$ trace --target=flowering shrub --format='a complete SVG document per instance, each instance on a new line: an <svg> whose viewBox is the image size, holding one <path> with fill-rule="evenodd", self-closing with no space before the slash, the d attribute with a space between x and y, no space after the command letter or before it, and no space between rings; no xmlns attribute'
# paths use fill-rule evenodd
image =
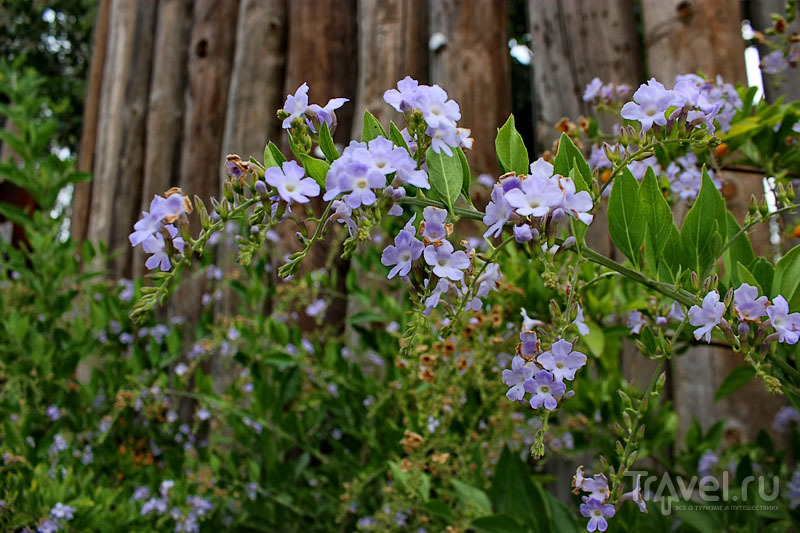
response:
<svg viewBox="0 0 800 533"><path fill-rule="evenodd" d="M198 530L523 531L631 530L789 529L799 520L800 476L765 432L753 443L724 443L722 421L704 430L696 420L675 450L677 417L664 397L665 363L697 344L726 345L748 362L725 380L717 396L729 395L755 376L791 404L775 416L775 433L790 433L797 457L800 379L796 359L800 325L800 247L757 255L748 231L797 208L791 177L799 166L796 104L753 104L753 91L687 74L668 87L653 79L636 89L593 81L583 97L616 121L612 132L602 132L595 117L559 124L563 133L553 150L532 162L512 117L498 130L495 146L502 176L473 180L466 153L473 146L457 105L442 88L403 79L383 97L405 120L386 129L367 111L361 139L338 147L331 137L343 99L309 105L305 83L278 110L292 158L269 142L261 159L228 155L223 196L206 201L176 187L156 196L134 226L129 243L143 248L152 283L104 280L85 268L104 250L57 237L62 218L17 213L31 246L19 250L3 243L0 273L3 486L0 496L0 521L6 529L71 530ZM756 470L786 478L779 510L761 513L686 511L674 518L658 511L665 498L634 474L649 461L670 473L745 477ZM741 222L728 210L722 194L724 164L742 160L769 172L771 201L755 199ZM180 284L191 268L203 293L200 318L161 320L156 306L181 297ZM627 338L657 366L641 390L623 378L618 357ZM333 268L303 269L304 260L325 239L351 263L343 281ZM604 212L620 262L590 247L587 233ZM277 227L296 226L300 250L275 260ZM592 463L553 478L558 462L579 453ZM224 270L212 262L219 247L237 250L238 266ZM332 309L342 286L347 290L349 311L343 328ZM481 209L473 205L473 187L490 187L490 202ZM226 294L234 296L233 313L218 313ZM59 185L79 178L67 162ZM571 491L577 496L566 504L554 494Z"/></svg>

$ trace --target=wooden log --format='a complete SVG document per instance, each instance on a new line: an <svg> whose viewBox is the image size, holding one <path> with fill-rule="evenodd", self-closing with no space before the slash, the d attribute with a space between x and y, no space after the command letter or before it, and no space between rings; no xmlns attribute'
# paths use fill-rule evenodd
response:
<svg viewBox="0 0 800 533"><path fill-rule="evenodd" d="M309 101L323 105L331 98L344 97L352 99L336 112L338 125L334 133L334 141L345 144L349 141L353 123L355 108L353 100L356 94L358 73L357 26L356 0L292 0L288 6L288 42L293 44L287 48L286 71L284 85L284 94L293 93L305 81L309 86ZM327 268L337 281L336 291L337 295L328 307L325 314L325 323L341 329L344 325L347 309L345 277L349 267L349 261L342 260L336 243L338 231L331 231L327 239L315 245L304 261L301 272L306 272L320 268ZM291 222L285 222L277 228L282 238L277 255L279 263L285 253L300 248L294 235L297 229ZM316 329L315 320L303 318L300 326L309 329ZM320 197L312 202L313 209L320 215L322 203ZM314 231L314 224L308 224L310 232ZM284 153L289 153L284 140Z"/></svg>
<svg viewBox="0 0 800 533"><path fill-rule="evenodd" d="M740 0L642 0L642 8L646 49L649 73L670 88L676 75L700 71L708 76L722 75L726 82L746 83L746 73L744 61L744 42L741 36L742 11Z"/></svg>
<svg viewBox="0 0 800 533"><path fill-rule="evenodd" d="M110 250L119 249L124 251L113 260L112 271L117 276L130 275L130 250L127 237L131 230L130 221L135 219L139 207L143 175L144 143L148 95L155 26L155 2L116 2L110 6L109 41L102 83L91 199L91 218L87 234L90 240L106 242Z"/></svg>
<svg viewBox="0 0 800 533"><path fill-rule="evenodd" d="M453 99L459 103L462 115L459 126L471 129L475 147L466 153L472 171L476 174L487 172L495 175L499 173L494 146L497 128L504 123L511 111L510 80L510 57L507 44L508 6L506 0L476 0L468 2L458 2L454 0L431 0L429 14L431 44L436 46L430 52L430 81L443 87Z"/></svg>
<svg viewBox="0 0 800 533"><path fill-rule="evenodd" d="M166 190L176 184L179 176L182 146L184 103L187 78L186 68L189 46L192 6L190 0L164 0L158 3L157 20L152 68L152 76L148 98L148 110L143 182L140 209L147 210L154 194L162 195ZM133 254L132 265L134 277L144 275L144 253L141 247L136 247Z"/></svg>
<svg viewBox="0 0 800 533"><path fill-rule="evenodd" d="M399 125L400 115L384 102L383 95L386 90L395 87L397 82L408 75L422 83L427 83L428 51L427 5L424 0L358 0L359 74L355 107L356 111L367 109L387 128L391 119ZM353 138L360 138L364 114L357 112L353 122Z"/></svg>
<svg viewBox="0 0 800 533"><path fill-rule="evenodd" d="M550 148L559 135L552 127L564 116L574 120L581 114L586 115L591 111L582 98L585 87L595 76L606 82L627 83L635 86L642 80L640 37L636 27L634 0L598 0L590 2L571 0L556 2L545 0L528 0L529 23L533 53L532 71L535 112L535 140L538 153Z"/></svg>
<svg viewBox="0 0 800 533"><path fill-rule="evenodd" d="M182 149L178 184L186 194L198 196L205 199L219 195L219 170L223 157L222 142L235 43L231 33L236 24L240 2L231 0L197 0L192 3L193 7L188 62L187 89L185 94ZM174 312L190 321L197 318L206 282L195 277L184 280L183 285L172 301Z"/></svg>
<svg viewBox="0 0 800 533"><path fill-rule="evenodd" d="M90 173L93 169L96 144L101 92L108 39L110 0L100 0L94 26L91 61L86 90L83 121L77 164L77 170ZM75 185L73 194L70 225L71 237L78 240L83 240L87 235L90 213L92 186L92 182L83 182Z"/></svg>

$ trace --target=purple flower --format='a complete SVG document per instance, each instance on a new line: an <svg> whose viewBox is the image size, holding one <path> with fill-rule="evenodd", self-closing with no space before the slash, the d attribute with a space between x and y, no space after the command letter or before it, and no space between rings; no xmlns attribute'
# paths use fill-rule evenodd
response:
<svg viewBox="0 0 800 533"><path fill-rule="evenodd" d="M59 525L57 521L48 519L44 519L37 527L37 533L55 533L59 530Z"/></svg>
<svg viewBox="0 0 800 533"><path fill-rule="evenodd" d="M413 224L414 217L413 217L399 233L394 241L394 245L387 246L383 251L381 258L381 263L385 266L393 266L388 275L388 280L397 275L406 276L410 271L413 262L417 260L422 255L424 247L423 243L416 239Z"/></svg>
<svg viewBox="0 0 800 533"><path fill-rule="evenodd" d="M540 353L540 344L535 332L531 331L523 331L520 335L520 342L518 346L518 351L522 356L533 357Z"/></svg>
<svg viewBox="0 0 800 533"><path fill-rule="evenodd" d="M527 363L521 356L515 355L511 362L511 369L504 369L502 373L502 379L504 383L510 387L505 396L512 401L518 401L523 399L525 392L524 383L533 377L534 365Z"/></svg>
<svg viewBox="0 0 800 533"><path fill-rule="evenodd" d="M758 288L744 282L739 288L734 291L734 308L736 315L740 320L747 321L757 321L763 316L767 314L768 297L764 296L758 297Z"/></svg>
<svg viewBox="0 0 800 533"><path fill-rule="evenodd" d="M343 191L351 191L343 197L343 200L350 208L355 209L363 205L366 206L372 205L377 201L377 197L373 189L378 189L383 188L386 184L386 177L382 173L372 169L367 165L358 161L354 161L350 165L347 173L341 175L339 183Z"/></svg>
<svg viewBox="0 0 800 533"><path fill-rule="evenodd" d="M580 335L584 336L590 334L590 329L586 324L584 320L583 310L580 304L577 308L577 312L576 317L572 323L576 326Z"/></svg>
<svg viewBox="0 0 800 533"><path fill-rule="evenodd" d="M542 217L548 213L551 207L551 203L559 193L554 190L553 184L550 179L536 174L532 174L526 178L522 180L520 188L516 188L508 191L505 195L507 202L514 208L519 215L524 216Z"/></svg>
<svg viewBox="0 0 800 533"><path fill-rule="evenodd" d="M698 468L698 473L702 476L706 476L711 474L711 470L719 461L719 457L710 450L706 450L699 460L697 470Z"/></svg>
<svg viewBox="0 0 800 533"><path fill-rule="evenodd" d="M634 487L630 492L627 492L622 495L619 500L621 502L628 500L633 501L639 508L641 512L647 512L646 504L641 491L640 486L640 476L637 476Z"/></svg>
<svg viewBox="0 0 800 533"><path fill-rule="evenodd" d="M453 127L448 125L444 125L435 129L430 127L426 130L426 134L431 137L431 147L435 153L439 153L444 152L447 156L452 157L453 153L451 147L460 144L456 134L457 130Z"/></svg>
<svg viewBox="0 0 800 533"><path fill-rule="evenodd" d="M309 88L307 83L303 83L296 91L294 95L287 95L283 108L286 113L290 113L288 117L283 120L282 127L284 129L290 129L294 119L303 116L308 108L308 92Z"/></svg>
<svg viewBox="0 0 800 533"><path fill-rule="evenodd" d="M185 211L185 206L182 194L173 194L166 198L155 195L149 207L149 212L142 211L143 218L138 221L134 224L134 232L129 235L129 240L132 246L136 246L144 242L150 236L157 232L161 227L163 218L173 218L178 216Z"/></svg>
<svg viewBox="0 0 800 533"><path fill-rule="evenodd" d="M550 205L556 210L560 209L587 225L592 224L593 216L588 212L593 208L593 204L590 194L586 191L576 192L575 184L571 178L559 176L557 180L558 189L553 189L559 192L555 198L549 201Z"/></svg>
<svg viewBox="0 0 800 533"><path fill-rule="evenodd" d="M509 219L514 209L505 198L503 188L498 184L493 187L491 195L491 201L487 204L483 221L488 228L484 234L484 238L497 237L501 234L504 225Z"/></svg>
<svg viewBox="0 0 800 533"><path fill-rule="evenodd" d="M586 87L582 97L583 101L590 101L594 100L598 96L603 85L603 83L598 77L594 77L591 81Z"/></svg>
<svg viewBox="0 0 800 533"><path fill-rule="evenodd" d="M586 364L587 357L582 353L576 351L572 351L572 344L566 340L560 339L553 344L550 351L543 352L537 359L540 365L546 370L550 371L556 381L573 380L575 376L575 372Z"/></svg>
<svg viewBox="0 0 800 533"><path fill-rule="evenodd" d="M314 317L318 316L326 310L327 305L326 301L323 299L317 299L305 308L305 312L307 316Z"/></svg>
<svg viewBox="0 0 800 533"><path fill-rule="evenodd" d="M278 167L271 167L266 169L264 180L270 185L277 188L278 193L281 198L288 203L294 202L301 203L305 203L309 202L309 198L318 196L320 192L320 188L316 181L309 177L304 177L305 173L302 167L294 161L285 161L280 168Z"/></svg>
<svg viewBox="0 0 800 533"><path fill-rule="evenodd" d="M460 281L463 277L463 270L469 267L470 263L465 251L454 251L453 245L448 241L442 241L440 246L430 245L425 248L423 254L426 263L433 267L433 273L441 278L445 278L455 281Z"/></svg>
<svg viewBox="0 0 800 533"><path fill-rule="evenodd" d="M502 274L497 263L489 263L484 270L484 272L476 279L477 287L475 294L477 298L485 298L490 292L492 290L497 287L499 281L502 277Z"/></svg>
<svg viewBox="0 0 800 533"><path fill-rule="evenodd" d="M59 408L55 405L50 405L46 410L46 414L51 421L55 421L59 420L61 416L61 412Z"/></svg>
<svg viewBox="0 0 800 533"><path fill-rule="evenodd" d="M413 109L418 107L418 102L421 97L421 91L418 81L408 76L397 83L397 89L391 89L384 92L384 100L397 111L403 113L409 112Z"/></svg>
<svg viewBox="0 0 800 533"><path fill-rule="evenodd" d="M608 499L610 492L608 485L608 480L604 474L595 474L594 476L585 478L584 479L581 487L584 492L588 492L589 496L584 496L584 501L593 500L603 503Z"/></svg>
<svg viewBox="0 0 800 533"><path fill-rule="evenodd" d="M604 504L594 499L589 499L587 502L580 505L580 511L583 517L589 518L586 528L588 532L600 531L605 532L609 524L606 519L614 516L615 512L614 506L610 504Z"/></svg>
<svg viewBox="0 0 800 533"><path fill-rule="evenodd" d="M513 230L514 238L517 243L522 243L527 242L533 239L534 235L532 228L527 224L522 224L520 225L514 226Z"/></svg>
<svg viewBox="0 0 800 533"><path fill-rule="evenodd" d="M439 303L442 295L444 295L450 289L451 285L447 279L441 278L432 292L425 302L425 310L426 314L431 312ZM425 280L427 285L428 280Z"/></svg>
<svg viewBox="0 0 800 533"><path fill-rule="evenodd" d="M147 238L143 244L143 249L145 253L152 254L145 263L146 268L152 270L159 266L161 271L169 271L171 267L170 257L166 249L166 244L162 233L155 233ZM183 251L185 244L182 238L177 236L177 229L172 225L167 225L165 228L173 239L172 242L173 246L181 252Z"/></svg>
<svg viewBox="0 0 800 533"><path fill-rule="evenodd" d="M764 73L772 75L775 75L788 68L789 64L781 50L775 50L764 56L761 62L761 68Z"/></svg>
<svg viewBox="0 0 800 533"><path fill-rule="evenodd" d="M418 100L419 108L423 115L427 124L431 128L436 128L449 127L455 129L456 123L461 117L459 106L455 101L448 99L447 93L438 85L429 86L421 86L422 91Z"/></svg>
<svg viewBox="0 0 800 533"><path fill-rule="evenodd" d="M646 84L642 84L633 95L633 101L625 104L621 110L621 116L626 119L631 120L636 120L641 123L643 132L651 129L654 124L662 126L666 125L666 120L665 113L672 103L674 98L672 91L667 90L662 84L652 77Z"/></svg>
<svg viewBox="0 0 800 533"><path fill-rule="evenodd" d="M636 310L633 310L629 312L627 320L627 327L631 328L630 334L639 334L642 328L645 324L642 313Z"/></svg>
<svg viewBox="0 0 800 533"><path fill-rule="evenodd" d="M720 294L715 290L708 293L703 300L701 308L695 305L690 308L689 313L690 324L693 326L701 326L694 330L694 335L697 340L705 338L706 342L710 343L711 337L711 333L714 327L719 324L725 311L725 304L720 301Z"/></svg>
<svg viewBox="0 0 800 533"><path fill-rule="evenodd" d="M779 336L779 342L790 344L796 344L800 338L800 313L796 312L790 314L788 304L784 297L780 295L772 300L772 305L767 308L767 313L773 327L777 332Z"/></svg>
<svg viewBox="0 0 800 533"><path fill-rule="evenodd" d="M141 486L136 488L132 497L133 501L140 500L149 498L150 492L148 486Z"/></svg>
<svg viewBox="0 0 800 533"><path fill-rule="evenodd" d="M51 516L57 519L61 519L69 521L73 519L75 508L58 502L51 510L50 513Z"/></svg>
<svg viewBox="0 0 800 533"><path fill-rule="evenodd" d="M349 101L347 98L335 98L328 101L328 103L323 107L316 104L309 105L306 111L306 115L311 119L315 119L320 126L323 122L328 125L331 130L336 126L336 116L334 112L335 110L340 108L343 104ZM312 131L316 131L313 124L309 124Z"/></svg>
<svg viewBox="0 0 800 533"><path fill-rule="evenodd" d="M152 498L145 502L140 511L140 515L144 516L154 511L160 515L164 514L167 510L167 503L166 499L162 498Z"/></svg>
<svg viewBox="0 0 800 533"><path fill-rule="evenodd" d="M779 433L785 433L788 429L791 423L800 424L800 412L792 406L784 406L776 413L773 424L773 430Z"/></svg>
<svg viewBox="0 0 800 533"><path fill-rule="evenodd" d="M557 402L556 398L560 398L566 392L566 388L565 384L559 381L555 381L553 375L549 372L545 370L541 370L536 374L535 378L526 380L524 384L525 391L534 394L530 400L530 404L533 409L537 409L543 406L548 410L553 410L557 407Z"/></svg>

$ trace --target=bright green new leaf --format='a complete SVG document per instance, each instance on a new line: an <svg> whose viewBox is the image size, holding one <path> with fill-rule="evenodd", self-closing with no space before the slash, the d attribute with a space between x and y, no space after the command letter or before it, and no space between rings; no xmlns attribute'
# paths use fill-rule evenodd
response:
<svg viewBox="0 0 800 533"><path fill-rule="evenodd" d="M576 191L589 190L592 178L591 171L580 150L574 144L571 138L564 133L562 133L555 158L553 162L554 170L555 174L563 176L569 176L571 168L577 168L577 174L573 179L576 187Z"/></svg>
<svg viewBox="0 0 800 533"><path fill-rule="evenodd" d="M608 207L609 232L613 242L631 261L634 265L638 265L640 257L640 251L644 238L646 226L641 211L639 197L639 184L629 170L625 169L617 178L610 195Z"/></svg>
<svg viewBox="0 0 800 533"><path fill-rule="evenodd" d="M463 176L462 163L457 155L447 156L444 152L438 153L434 152L430 147L426 153L426 157L428 168L431 187L452 214L454 204L462 190Z"/></svg>
<svg viewBox="0 0 800 533"><path fill-rule="evenodd" d="M341 156L335 146L330 130L327 123L323 122L320 128L319 135L319 146L329 163L331 163Z"/></svg>
<svg viewBox="0 0 800 533"><path fill-rule="evenodd" d="M723 236L727 234L727 220L726 209L724 200L704 168L701 189L692 207L686 215L681 230L681 240L687 261L686 266L702 277L706 274L706 270L716 261L723 244Z"/></svg>
<svg viewBox="0 0 800 533"><path fill-rule="evenodd" d="M402 147L406 149L410 154L410 150L406 140L403 136L402 133L394 123L395 122L390 122L389 136L396 146Z"/></svg>
<svg viewBox="0 0 800 533"><path fill-rule="evenodd" d="M457 479L451 479L450 482L456 492L456 496L463 506L467 508L474 508L479 514L486 515L492 513L491 502L485 492L479 489Z"/></svg>
<svg viewBox="0 0 800 533"><path fill-rule="evenodd" d="M454 150L459 159L462 170L462 182L461 193L469 205L472 205L470 194L471 174L468 162L466 156L461 148L455 148Z"/></svg>
<svg viewBox="0 0 800 533"><path fill-rule="evenodd" d="M639 191L640 206L643 218L647 224L647 240L652 247L655 261L659 260L666 245L674 225L670 208L660 189L652 167L649 167L646 172ZM655 264L650 266L655 268Z"/></svg>
<svg viewBox="0 0 800 533"><path fill-rule="evenodd" d="M508 172L513 171L520 175L528 174L529 170L529 164L528 153L521 136L516 129L513 115L511 114L505 124L499 129L495 142L496 151L499 163L503 172Z"/></svg>
<svg viewBox="0 0 800 533"><path fill-rule="evenodd" d="M265 148L264 155L264 167L268 168L276 166L281 166L286 159L279 149L274 143L270 141Z"/></svg>
<svg viewBox="0 0 800 533"><path fill-rule="evenodd" d="M782 295L787 301L791 311L800 311L800 246L795 246L785 255L776 264L772 286L772 296Z"/></svg>
<svg viewBox="0 0 800 533"><path fill-rule="evenodd" d="M305 168L307 174L315 180L320 186L324 188L327 174L330 168L329 164L323 160L317 159L305 154L300 154L300 158L304 168Z"/></svg>
<svg viewBox="0 0 800 533"><path fill-rule="evenodd" d="M367 110L365 110L363 121L362 136L361 141L366 143L380 136L389 138L383 127L373 115Z"/></svg>

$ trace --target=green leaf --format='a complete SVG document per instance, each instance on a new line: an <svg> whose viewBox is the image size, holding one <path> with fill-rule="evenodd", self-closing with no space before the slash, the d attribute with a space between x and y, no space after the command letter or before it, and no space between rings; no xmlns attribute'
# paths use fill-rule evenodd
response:
<svg viewBox="0 0 800 533"><path fill-rule="evenodd" d="M410 153L409 147L402 133L394 123L395 122L390 122L390 126L389 133L390 138L397 146L405 148Z"/></svg>
<svg viewBox="0 0 800 533"><path fill-rule="evenodd" d="M738 283L746 283L750 285L758 288L760 294L765 294L763 288L759 282L751 272L745 265L740 262L737 262L736 269L736 274L738 278Z"/></svg>
<svg viewBox="0 0 800 533"><path fill-rule="evenodd" d="M772 288L774 284L774 274L775 270L772 264L763 257L757 257L755 261L748 268L758 282L765 295L772 294Z"/></svg>
<svg viewBox="0 0 800 533"><path fill-rule="evenodd" d="M639 203L639 185L635 178L629 170L625 169L617 178L610 195L608 207L609 232L613 242L631 261L634 265L638 265L640 253L640 249L644 239L645 225Z"/></svg>
<svg viewBox="0 0 800 533"><path fill-rule="evenodd" d="M325 179L330 168L329 164L323 160L317 159L306 154L300 154L300 159L307 174L311 177L324 189L325 183Z"/></svg>
<svg viewBox="0 0 800 533"><path fill-rule="evenodd" d="M20 226L26 226L32 221L28 215L23 209L8 203L0 202L0 214L10 221Z"/></svg>
<svg viewBox="0 0 800 533"><path fill-rule="evenodd" d="M656 260L660 259L663 251L667 244L674 225L670 208L660 189L652 167L648 167L640 187L639 194L640 206L643 218L647 224L647 239L652 246ZM656 268L655 264L650 267Z"/></svg>
<svg viewBox="0 0 800 533"><path fill-rule="evenodd" d="M495 146L499 163L503 172L509 172L513 171L520 175L528 174L529 170L529 164L528 153L521 136L516 129L513 115L510 115L507 121L498 131L495 142Z"/></svg>
<svg viewBox="0 0 800 533"><path fill-rule="evenodd" d="M772 285L772 298L780 294L788 301L791 312L800 310L800 246L796 246L780 259L776 265Z"/></svg>
<svg viewBox="0 0 800 533"><path fill-rule="evenodd" d="M496 512L506 513L524 524L534 527L536 531L549 532L550 512L546 502L545 494L541 487L530 479L526 465L519 458L516 454L511 454L507 447L502 451L495 469L494 479L489 493Z"/></svg>
<svg viewBox="0 0 800 533"><path fill-rule="evenodd" d="M730 395L746 384L755 377L756 373L755 369L749 365L742 365L733 369L728 375L716 391L714 399L717 401L722 399Z"/></svg>
<svg viewBox="0 0 800 533"><path fill-rule="evenodd" d="M432 148L428 148L426 155L427 165L428 165L431 187L452 214L454 204L462 189L463 177L462 165L457 155L449 156L442 152L438 153L434 152Z"/></svg>
<svg viewBox="0 0 800 533"><path fill-rule="evenodd" d="M584 158L582 153L574 144L571 138L563 132L559 141L557 153L553 163L555 174L563 176L569 176L571 168L576 168L578 172L573 179L576 187L576 191L589 190L592 178L591 170Z"/></svg>
<svg viewBox="0 0 800 533"><path fill-rule="evenodd" d="M665 281L674 284L678 281L679 272L684 261L682 253L682 248L680 234L677 229L673 224L666 247L664 248L661 260L658 265L658 276L660 281Z"/></svg>
<svg viewBox="0 0 800 533"><path fill-rule="evenodd" d="M471 526L477 533L525 533L526 529L509 516L502 514L497 514L476 519L472 521Z"/></svg>
<svg viewBox="0 0 800 533"><path fill-rule="evenodd" d="M737 286L741 283L738 274L738 270L734 267L739 263L747 265L751 264L755 260L755 256L750 242L746 234L742 233L725 251L723 255L723 261L725 273L724 281L728 284L732 283ZM741 229L734 216L729 211L727 214L727 228L726 241L732 239Z"/></svg>
<svg viewBox="0 0 800 533"><path fill-rule="evenodd" d="M694 204L685 217L681 230L681 241L686 257L686 266L696 272L699 276L704 277L707 270L717 260L722 244L722 236L727 234L727 218L724 200L704 168L700 192Z"/></svg>
<svg viewBox="0 0 800 533"><path fill-rule="evenodd" d="M274 143L270 141L265 148L264 155L264 164L265 168L280 166L286 161L285 157L279 149Z"/></svg>
<svg viewBox="0 0 800 533"><path fill-rule="evenodd" d="M449 522L453 522L457 519L447 504L440 500L430 500L425 503L424 507L428 512Z"/></svg>
<svg viewBox="0 0 800 533"><path fill-rule="evenodd" d="M362 136L361 141L366 143L380 136L388 137L383 127L373 115L367 110L365 110L363 121Z"/></svg>
<svg viewBox="0 0 800 533"><path fill-rule="evenodd" d="M491 503L485 492L468 484L456 479L451 479L450 482L455 490L458 499L465 508L473 508L481 515L487 515L492 512Z"/></svg>
<svg viewBox="0 0 800 533"><path fill-rule="evenodd" d="M454 150L459 159L462 170L462 182L461 193L469 205L472 205L470 194L471 173L466 156L461 148L457 146Z"/></svg>
<svg viewBox="0 0 800 533"><path fill-rule="evenodd" d="M319 146L329 163L331 163L341 156L336 148L327 123L323 122L319 131Z"/></svg>

